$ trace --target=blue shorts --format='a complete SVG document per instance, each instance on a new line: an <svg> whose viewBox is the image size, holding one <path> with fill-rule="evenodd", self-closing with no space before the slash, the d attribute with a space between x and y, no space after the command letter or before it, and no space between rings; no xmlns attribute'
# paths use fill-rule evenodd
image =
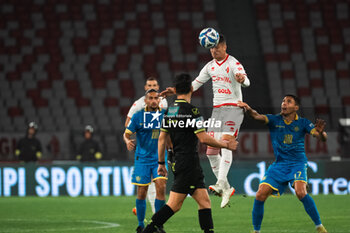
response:
<svg viewBox="0 0 350 233"><path fill-rule="evenodd" d="M283 194L286 186L290 183L293 188L295 181L302 181L306 183L308 182L307 177L307 167L308 167L307 163L289 164L274 163L270 165L259 185L265 184L271 187L273 191L272 195L279 196Z"/></svg>
<svg viewBox="0 0 350 233"><path fill-rule="evenodd" d="M135 163L134 166L134 168L132 176L132 184L140 186L147 186L151 184L151 182L157 179L167 179L166 177L158 175L158 171L157 173L158 167L158 163L156 162L156 163L151 165L147 165L139 163Z"/></svg>

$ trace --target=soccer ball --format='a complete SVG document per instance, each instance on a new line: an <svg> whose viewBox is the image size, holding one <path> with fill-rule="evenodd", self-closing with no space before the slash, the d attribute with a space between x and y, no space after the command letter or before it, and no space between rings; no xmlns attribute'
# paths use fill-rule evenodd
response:
<svg viewBox="0 0 350 233"><path fill-rule="evenodd" d="M199 42L201 46L208 49L208 48L212 48L216 46L218 44L219 40L219 34L215 29L211 28L204 28L199 34Z"/></svg>

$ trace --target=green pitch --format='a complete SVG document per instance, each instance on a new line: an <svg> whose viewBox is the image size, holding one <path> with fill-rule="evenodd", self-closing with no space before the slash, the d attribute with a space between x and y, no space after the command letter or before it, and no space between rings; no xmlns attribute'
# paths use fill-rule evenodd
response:
<svg viewBox="0 0 350 233"><path fill-rule="evenodd" d="M96 233L101 232L105 233L114 232L135 232L137 225L137 219L132 213L136 197L80 197L76 198L64 197L51 197L47 198L31 197L20 198L12 197L10 198L0 198L0 232L33 232L37 233L46 232L58 233L73 232ZM314 225L305 212L301 203L293 195L285 195L279 198L269 198L265 206L265 214L262 227L262 232L270 233L293 232L314 232ZM244 198L238 195L232 198L231 208L220 209L220 198L211 195L215 231L221 233L225 232L248 233L251 229L251 213L253 202L253 197ZM330 233L343 232L350 232L350 196L319 195L314 197L323 222ZM182 209L165 224L165 231L170 232L201 232L198 223L196 203L191 198L187 198ZM152 216L148 203L146 219Z"/></svg>

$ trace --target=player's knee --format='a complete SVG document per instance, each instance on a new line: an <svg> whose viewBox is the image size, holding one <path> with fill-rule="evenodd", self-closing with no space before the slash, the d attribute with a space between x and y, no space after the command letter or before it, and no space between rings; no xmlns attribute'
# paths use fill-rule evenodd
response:
<svg viewBox="0 0 350 233"><path fill-rule="evenodd" d="M299 200L303 199L306 195L307 194L306 190L296 190L296 195Z"/></svg>
<svg viewBox="0 0 350 233"><path fill-rule="evenodd" d="M156 195L159 200L159 198L163 199L165 197L166 187L167 186L163 185L156 190Z"/></svg>
<svg viewBox="0 0 350 233"><path fill-rule="evenodd" d="M146 199L147 193L148 188L147 188L144 186L138 186L137 193L137 198L141 200L142 200Z"/></svg>
<svg viewBox="0 0 350 233"><path fill-rule="evenodd" d="M202 202L198 203L199 209L206 209L211 208L211 203L209 197L208 199L204 199L200 201Z"/></svg>
<svg viewBox="0 0 350 233"><path fill-rule="evenodd" d="M265 201L268 197L269 195L266 193L259 190L256 194L256 199L260 201Z"/></svg>

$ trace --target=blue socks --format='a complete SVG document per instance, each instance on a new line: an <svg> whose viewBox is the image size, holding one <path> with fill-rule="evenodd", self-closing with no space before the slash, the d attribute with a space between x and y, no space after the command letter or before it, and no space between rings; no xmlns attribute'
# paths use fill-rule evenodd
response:
<svg viewBox="0 0 350 233"><path fill-rule="evenodd" d="M255 198L254 202L252 214L252 218L253 226L255 231L260 231L262 221L264 212L264 202L256 199Z"/></svg>
<svg viewBox="0 0 350 233"><path fill-rule="evenodd" d="M308 193L305 197L300 200L303 203L305 210L311 218L315 225L317 226L321 224L321 222L319 214L314 201L311 196L310 197ZM264 212L264 202L255 199L253 208L252 215L253 226L255 231L260 231L262 221Z"/></svg>
<svg viewBox="0 0 350 233"><path fill-rule="evenodd" d="M321 222L319 214L316 206L314 201L311 196L310 197L308 193L305 197L300 200L303 203L305 210L311 218L314 223L316 226L321 224Z"/></svg>
<svg viewBox="0 0 350 233"><path fill-rule="evenodd" d="M143 229L144 227L144 222L146 211L146 200L144 200L136 199L136 204L137 216L139 224Z"/></svg>
<svg viewBox="0 0 350 233"><path fill-rule="evenodd" d="M136 199L136 206L138 222L139 222L139 226L143 227L144 229L144 222L146 211L146 200L144 200ZM155 199L155 209L157 213L165 204L165 200L163 200Z"/></svg>
<svg viewBox="0 0 350 233"><path fill-rule="evenodd" d="M161 208L161 207L165 205L165 200L163 200L155 199L155 211L158 212Z"/></svg>

